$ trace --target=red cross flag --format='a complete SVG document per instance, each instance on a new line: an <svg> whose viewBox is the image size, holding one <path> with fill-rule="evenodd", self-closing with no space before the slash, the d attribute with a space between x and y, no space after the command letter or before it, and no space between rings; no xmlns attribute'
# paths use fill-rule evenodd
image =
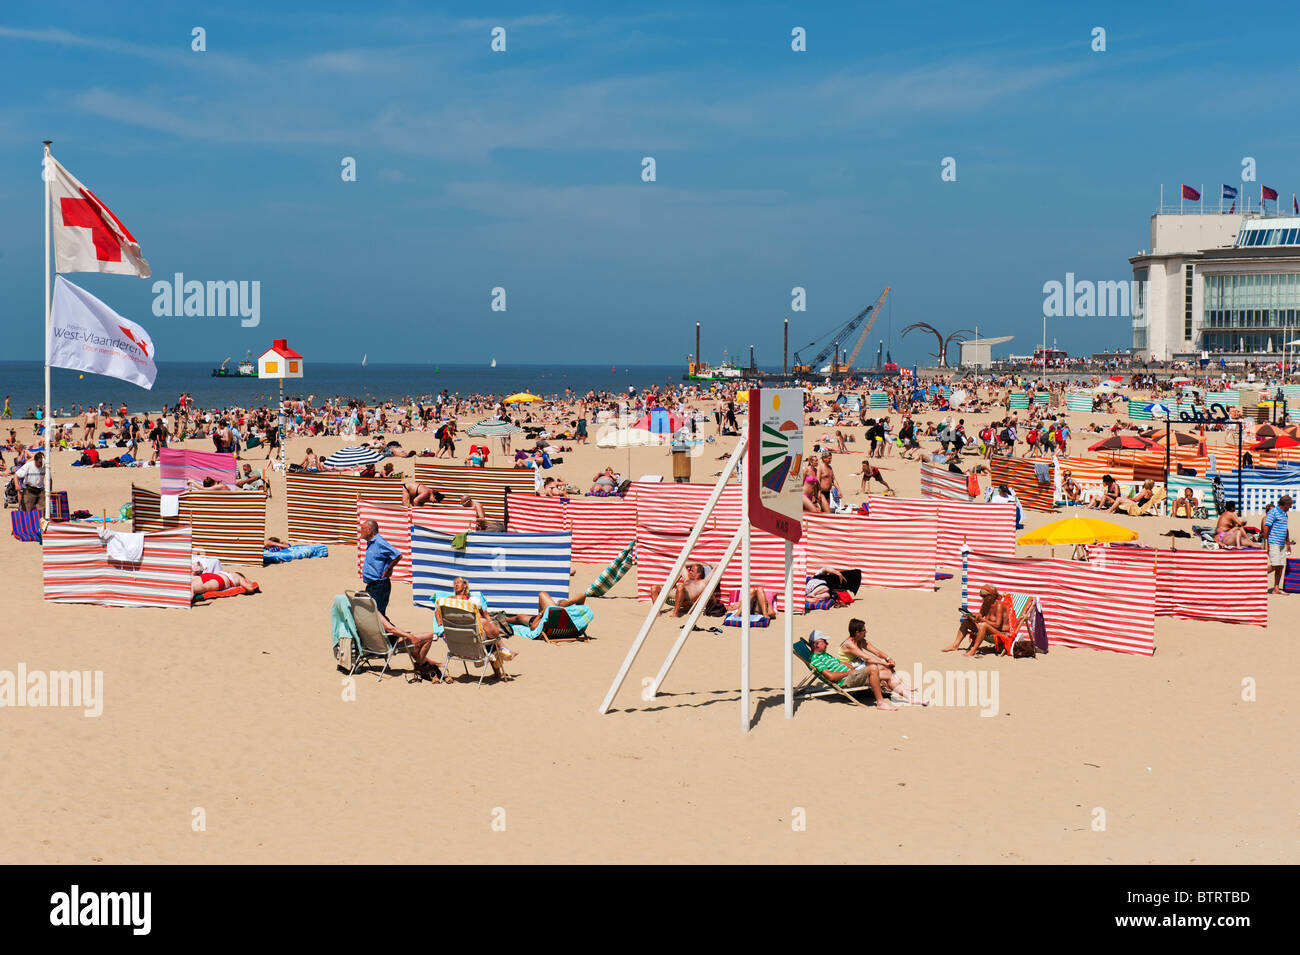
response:
<svg viewBox="0 0 1300 955"><path fill-rule="evenodd" d="M50 186L53 241L55 253L55 271L60 273L85 271L150 277L151 272L138 243L129 231L106 205L51 156L47 156L45 171Z"/></svg>

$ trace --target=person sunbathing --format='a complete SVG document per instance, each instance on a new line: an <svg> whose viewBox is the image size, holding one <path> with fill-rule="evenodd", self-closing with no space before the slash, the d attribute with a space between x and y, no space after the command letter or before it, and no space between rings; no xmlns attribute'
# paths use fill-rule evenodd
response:
<svg viewBox="0 0 1300 955"><path fill-rule="evenodd" d="M535 615L521 614L509 614L502 612L488 612L485 628L485 637L492 639L499 637L507 638L513 635L512 627L518 625L526 628L531 631L536 630L552 607L565 608L585 604L586 594L576 597L557 600L545 591L540 591L537 599L538 611Z"/></svg>
<svg viewBox="0 0 1300 955"><path fill-rule="evenodd" d="M1215 530L1215 541L1222 547L1227 547L1247 549L1263 549L1264 545L1249 538L1245 522L1236 513L1236 502L1228 501L1224 505L1217 522Z"/></svg>
<svg viewBox="0 0 1300 955"><path fill-rule="evenodd" d="M412 481L403 484L403 497L405 506L410 507L425 506L431 502L440 503L445 499L443 494L421 483Z"/></svg>
<svg viewBox="0 0 1300 955"><path fill-rule="evenodd" d="M943 652L958 651L967 637L972 638L972 645L966 655L974 656L985 637L991 639L994 634L1005 633L1010 623L998 590L991 585L986 584L980 588L981 608L975 612L965 611L953 645L943 648Z"/></svg>
<svg viewBox="0 0 1300 955"><path fill-rule="evenodd" d="M1190 486L1184 488L1183 494L1176 499L1172 507L1171 516L1175 517L1183 516L1191 520L1195 515L1195 510L1200 507L1200 503L1194 494L1193 490Z"/></svg>
<svg viewBox="0 0 1300 955"><path fill-rule="evenodd" d="M311 472L317 472L321 470L321 465L318 457L311 448L307 448L305 456L300 466L303 470Z"/></svg>
<svg viewBox="0 0 1300 955"><path fill-rule="evenodd" d="M194 490L231 490L230 486L209 476L204 478L201 484L189 478L186 479L186 483L187 489Z"/></svg>
<svg viewBox="0 0 1300 955"><path fill-rule="evenodd" d="M236 487L241 490L256 491L261 491L266 489L266 483L261 474L254 474L250 465L246 463L242 465L242 476L237 479L235 483Z"/></svg>
<svg viewBox="0 0 1300 955"><path fill-rule="evenodd" d="M1154 494L1154 481L1148 479L1135 497L1131 499L1126 498L1122 496L1116 499L1108 510L1111 514L1122 508L1129 516L1136 516L1141 508L1151 500Z"/></svg>
<svg viewBox="0 0 1300 955"><path fill-rule="evenodd" d="M1111 475L1107 474L1102 477L1103 489L1100 497L1094 499L1090 505L1091 508L1107 510L1113 510L1113 506L1121 496L1121 490L1119 484Z"/></svg>
<svg viewBox="0 0 1300 955"><path fill-rule="evenodd" d="M1062 492L1066 500L1072 503L1078 503L1083 492L1080 484L1073 479L1071 470L1065 469L1062 473Z"/></svg>
<svg viewBox="0 0 1300 955"><path fill-rule="evenodd" d="M762 588L751 588L749 606L749 613L753 615L761 615L770 620L774 619L776 615L766 591ZM726 613L741 613L741 600L726 604Z"/></svg>
<svg viewBox="0 0 1300 955"><path fill-rule="evenodd" d="M566 485L562 479L553 477L548 477L544 481L540 497L549 497L562 498L566 496Z"/></svg>
<svg viewBox="0 0 1300 955"><path fill-rule="evenodd" d="M245 594L252 594L260 591L260 586L237 572L223 570L204 571L201 564L196 564L192 577L192 594L196 597L202 594L233 589L238 587L242 588Z"/></svg>
<svg viewBox="0 0 1300 955"><path fill-rule="evenodd" d="M603 471L594 477L590 493L597 494L607 494L616 489L619 483L618 476L612 467L606 467Z"/></svg>
<svg viewBox="0 0 1300 955"><path fill-rule="evenodd" d="M686 614L703 592L710 570L701 562L691 562L686 565L683 575L673 586L672 593L665 602L673 607L673 616L680 617ZM705 610L706 615L715 616L725 615L726 609L716 591L711 595ZM656 588L652 594L652 599L658 598L660 588Z"/></svg>
<svg viewBox="0 0 1300 955"><path fill-rule="evenodd" d="M866 635L866 624L862 619L854 618L849 621L849 635L841 644L836 656L839 661L853 669L865 668L876 672L868 674L868 679L876 698L877 706L887 710L897 708L883 701L882 686L892 694L899 694L906 702L918 705L927 705L914 688L910 688L906 675L898 669L892 657L870 643Z"/></svg>

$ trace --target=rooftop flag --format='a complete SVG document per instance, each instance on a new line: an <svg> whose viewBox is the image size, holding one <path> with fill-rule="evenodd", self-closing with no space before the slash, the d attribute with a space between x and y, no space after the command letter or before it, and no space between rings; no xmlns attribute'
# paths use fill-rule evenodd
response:
<svg viewBox="0 0 1300 955"><path fill-rule="evenodd" d="M1274 189L1267 186L1261 185L1261 202L1265 200L1278 200L1278 192Z"/></svg>
<svg viewBox="0 0 1300 955"><path fill-rule="evenodd" d="M1227 198L1233 200L1237 199L1238 193L1237 188L1223 183L1222 189L1221 198Z"/></svg>
<svg viewBox="0 0 1300 955"><path fill-rule="evenodd" d="M49 184L56 272L95 272L132 275L147 279L151 274L137 241L113 212L52 156L47 156L44 174Z"/></svg>
<svg viewBox="0 0 1300 955"><path fill-rule="evenodd" d="M1191 201L1200 201L1201 196L1200 192L1190 186L1183 184L1182 187L1182 198Z"/></svg>

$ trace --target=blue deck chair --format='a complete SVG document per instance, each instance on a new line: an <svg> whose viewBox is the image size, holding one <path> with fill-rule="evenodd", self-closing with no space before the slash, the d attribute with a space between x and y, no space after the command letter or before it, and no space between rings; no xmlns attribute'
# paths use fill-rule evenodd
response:
<svg viewBox="0 0 1300 955"><path fill-rule="evenodd" d="M11 526L13 536L22 542L41 542L41 510L20 510L11 512Z"/></svg>

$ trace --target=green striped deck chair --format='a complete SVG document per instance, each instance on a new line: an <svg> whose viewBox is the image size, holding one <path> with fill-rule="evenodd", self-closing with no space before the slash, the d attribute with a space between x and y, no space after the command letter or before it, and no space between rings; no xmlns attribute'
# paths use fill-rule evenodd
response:
<svg viewBox="0 0 1300 955"><path fill-rule="evenodd" d="M805 638L798 638L792 645L791 653L804 664L808 671L808 675L795 689L796 698L839 695L851 701L854 705L865 706L852 694L862 691L872 692L869 684L848 688L843 687L825 677L811 665L812 648L810 642Z"/></svg>
<svg viewBox="0 0 1300 955"><path fill-rule="evenodd" d="M631 541L624 549L597 577L593 583L586 589L586 597L601 597L630 570L635 563L635 541Z"/></svg>

